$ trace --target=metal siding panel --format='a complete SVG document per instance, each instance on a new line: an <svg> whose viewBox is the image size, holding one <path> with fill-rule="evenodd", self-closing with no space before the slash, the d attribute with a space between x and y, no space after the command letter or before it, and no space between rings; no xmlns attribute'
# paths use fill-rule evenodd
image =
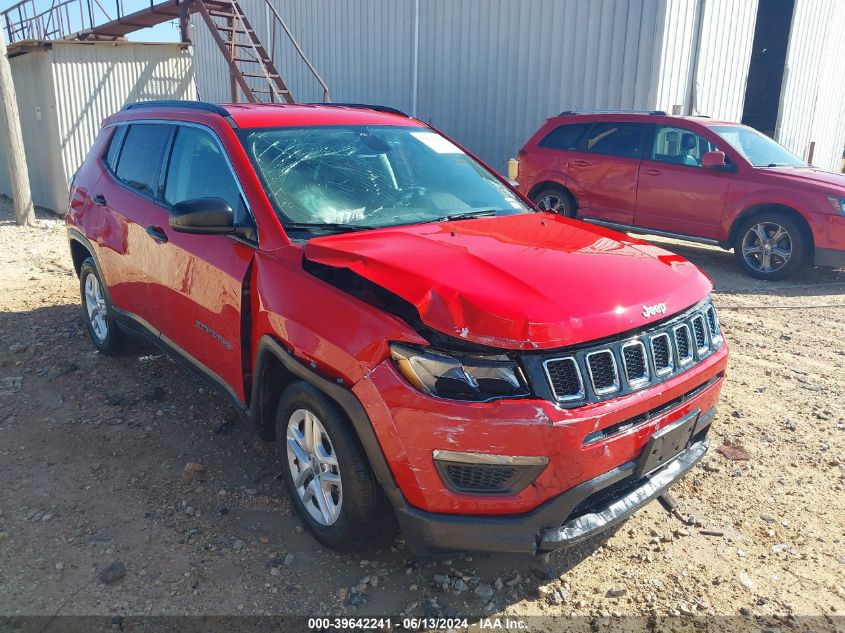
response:
<svg viewBox="0 0 845 633"><path fill-rule="evenodd" d="M192 59L190 53L177 44L100 43L92 44L54 42L51 51L51 64L57 109L59 142L63 164L63 183L65 187L89 150L104 118L131 102L159 99L195 99L197 94L194 82Z"/></svg>
<svg viewBox="0 0 845 633"><path fill-rule="evenodd" d="M741 120L753 41L758 0L706 0L704 7L692 113L704 114L717 119L736 121Z"/></svg>
<svg viewBox="0 0 845 633"><path fill-rule="evenodd" d="M26 160L34 204L62 211L67 201L67 192L57 194L56 182L60 182L61 158L56 149L55 99L52 93L49 52L41 50L15 57L10 60L26 156ZM2 148L4 173L3 193L11 193L6 155L6 139L4 135Z"/></svg>
<svg viewBox="0 0 845 633"><path fill-rule="evenodd" d="M822 61L830 44L828 40L832 38L840 39L840 34L828 32L833 14L833 0L796 0L787 54L778 120L775 137L778 141L802 158L807 158L822 73Z"/></svg>
<svg viewBox="0 0 845 633"><path fill-rule="evenodd" d="M27 157L35 203L63 213L67 203L68 183L90 148L104 118L131 101L157 99L196 99L191 55L177 44L85 43L55 41L49 51L27 53L11 60L15 78ZM36 114L36 107L40 108L40 122Z"/></svg>

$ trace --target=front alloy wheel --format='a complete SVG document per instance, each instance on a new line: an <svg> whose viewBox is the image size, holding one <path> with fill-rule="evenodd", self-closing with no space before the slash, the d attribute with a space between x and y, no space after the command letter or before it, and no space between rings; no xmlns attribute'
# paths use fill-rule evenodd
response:
<svg viewBox="0 0 845 633"><path fill-rule="evenodd" d="M807 252L811 245L798 223L790 214L778 211L766 211L750 218L741 225L737 231L734 246L736 260L747 274L758 279L771 280L783 279L796 273L804 264L807 259Z"/></svg>
<svg viewBox="0 0 845 633"><path fill-rule="evenodd" d="M316 522L324 526L331 526L337 521L342 509L343 499L342 481L336 453L329 437L317 415L306 409L297 409L290 416L287 427L287 455L288 467L298 495L305 509Z"/></svg>
<svg viewBox="0 0 845 633"><path fill-rule="evenodd" d="M765 274L775 273L787 265L792 255L793 249L793 240L788 231L782 226L774 222L758 222L747 229L742 241L742 255L749 267Z"/></svg>
<svg viewBox="0 0 845 633"><path fill-rule="evenodd" d="M293 507L311 534L325 546L341 551L351 551L362 548L373 538L386 533L393 525L392 513L376 480L360 440L343 410L316 387L303 381L295 380L288 385L280 396L276 415L275 434L277 457L282 466L282 475Z"/></svg>

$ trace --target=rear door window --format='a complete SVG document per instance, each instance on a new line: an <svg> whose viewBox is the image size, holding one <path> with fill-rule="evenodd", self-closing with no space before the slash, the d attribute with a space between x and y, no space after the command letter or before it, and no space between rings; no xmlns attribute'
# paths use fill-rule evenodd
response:
<svg viewBox="0 0 845 633"><path fill-rule="evenodd" d="M630 158L641 158L643 134L647 127L641 124L627 123L603 122L593 126L588 135L584 144L584 151L598 154Z"/></svg>
<svg viewBox="0 0 845 633"><path fill-rule="evenodd" d="M159 171L161 167L165 148L171 132L171 126L166 124L135 124L129 126L124 140L115 172L118 178L130 187L148 196L156 197L158 193Z"/></svg>
<svg viewBox="0 0 845 633"><path fill-rule="evenodd" d="M551 131L540 141L538 145L545 148L563 150L577 150L580 142L588 126L587 124L570 124L559 126Z"/></svg>

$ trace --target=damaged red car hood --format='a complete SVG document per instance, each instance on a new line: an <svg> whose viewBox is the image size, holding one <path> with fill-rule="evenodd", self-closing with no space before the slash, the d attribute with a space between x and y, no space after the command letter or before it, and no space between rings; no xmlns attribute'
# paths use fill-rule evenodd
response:
<svg viewBox="0 0 845 633"><path fill-rule="evenodd" d="M682 310L705 298L713 287L705 275L682 257L619 233L545 213L519 215L397 227L316 238L305 244L304 255L311 262L349 270L415 305L422 323L440 332L477 344L512 349L545 349L586 342L638 328Z"/></svg>

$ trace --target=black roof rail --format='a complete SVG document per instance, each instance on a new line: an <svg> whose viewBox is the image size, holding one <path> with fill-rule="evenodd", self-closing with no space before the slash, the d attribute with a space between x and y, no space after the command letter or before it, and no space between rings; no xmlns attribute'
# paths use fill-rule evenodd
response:
<svg viewBox="0 0 845 633"><path fill-rule="evenodd" d="M407 118L411 118L409 115L402 111L389 106L357 103L348 103L331 102L327 103L310 103L305 105L335 107L343 107L361 109L366 109L381 112L399 115Z"/></svg>
<svg viewBox="0 0 845 633"><path fill-rule="evenodd" d="M125 106L122 110L129 110L145 108L166 107L175 107L200 110L214 113L224 117L229 117L230 113L220 105L212 103L200 101L178 100L151 100L132 103Z"/></svg>
<svg viewBox="0 0 845 633"><path fill-rule="evenodd" d="M567 110L562 112L557 116L563 116L585 114L638 114L659 115L664 116L668 114L664 111L660 110L601 110L581 111Z"/></svg>

